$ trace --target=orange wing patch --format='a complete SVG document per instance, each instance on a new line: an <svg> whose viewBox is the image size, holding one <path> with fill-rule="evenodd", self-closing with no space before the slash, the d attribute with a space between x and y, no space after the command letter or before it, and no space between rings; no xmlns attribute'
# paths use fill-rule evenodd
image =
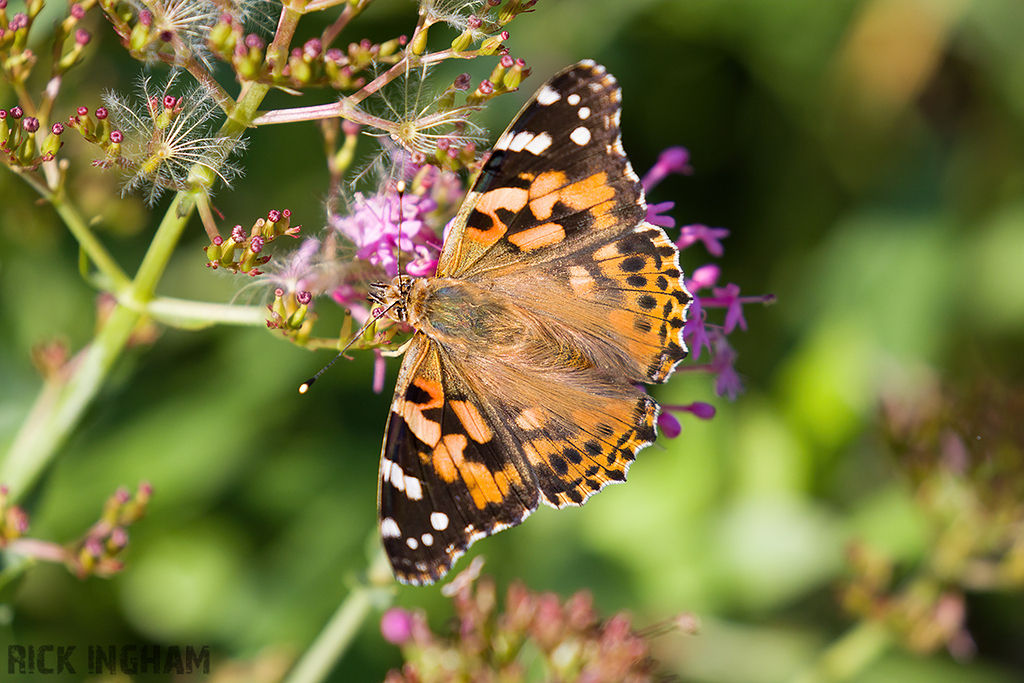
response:
<svg viewBox="0 0 1024 683"><path fill-rule="evenodd" d="M451 401L451 405L456 415L465 429L468 436L478 443L486 443L492 439L493 435L485 420L484 420L476 406L466 401Z"/></svg>
<svg viewBox="0 0 1024 683"><path fill-rule="evenodd" d="M514 233L509 237L509 241L521 250L526 252L556 244L564 240L566 235L563 227L556 223L544 223L544 224Z"/></svg>
<svg viewBox="0 0 1024 683"><path fill-rule="evenodd" d="M481 195L479 200L473 209L491 220L490 226L484 229L467 226L464 235L464 239L472 240L482 247L487 248L496 243L506 232L507 226L497 213L500 209L517 213L526 206L528 194L527 189L504 187L488 191Z"/></svg>
<svg viewBox="0 0 1024 683"><path fill-rule="evenodd" d="M500 470L494 471L482 462L474 462L466 459L466 450L470 443L464 434L446 434L434 447L429 456L429 464L443 481L450 484L460 479L467 489L475 506L482 511L488 504L495 505L503 504L511 488L522 486L522 480L512 463L508 463Z"/></svg>

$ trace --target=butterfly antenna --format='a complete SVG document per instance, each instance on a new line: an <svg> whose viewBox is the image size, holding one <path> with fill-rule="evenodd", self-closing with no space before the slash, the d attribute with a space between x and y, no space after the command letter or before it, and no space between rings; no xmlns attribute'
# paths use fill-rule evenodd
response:
<svg viewBox="0 0 1024 683"><path fill-rule="evenodd" d="M366 331L372 325L387 314L398 303L397 301L385 308L380 310L373 314L362 327L358 330L333 359L312 377L300 385L299 390L299 394L305 394L316 380L334 364L338 359L342 357L345 353Z"/></svg>
<svg viewBox="0 0 1024 683"><path fill-rule="evenodd" d="M312 377L299 386L299 394L305 394L316 380L334 364L366 331L369 327L387 314L399 302L397 301L372 315L363 326L359 329L334 358ZM403 179L397 182L398 204L398 214L397 221L398 235L396 255L397 272L400 277L402 273L401 260L401 244L402 202L406 185Z"/></svg>
<svg viewBox="0 0 1024 683"><path fill-rule="evenodd" d="M398 235L396 261L397 275L401 277L402 273L401 254L402 254L401 241L402 236L401 233L403 217L402 207L402 203L405 191L406 185L404 180L399 180L396 185L398 197L398 214L397 223Z"/></svg>

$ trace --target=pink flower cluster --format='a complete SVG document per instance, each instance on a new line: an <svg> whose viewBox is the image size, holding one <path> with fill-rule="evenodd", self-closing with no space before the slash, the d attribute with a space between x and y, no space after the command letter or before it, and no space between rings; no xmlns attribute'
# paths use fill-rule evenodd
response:
<svg viewBox="0 0 1024 683"><path fill-rule="evenodd" d="M705 350L712 356L708 362L684 364L677 369L684 372L708 372L714 376L716 393L732 400L743 390L743 383L735 369L736 353L727 338L736 328L747 330L743 309L744 303L772 303L774 295L741 297L739 286L731 282L719 288L720 268L713 263L697 267L685 284L694 298L690 305L684 331L684 338L690 350L692 361L699 361ZM647 193L670 174L692 174L688 151L682 147L672 147L663 151L654 166L646 173L641 182ZM676 244L682 251L700 241L711 256L720 257L725 253L721 240L729 236L729 230L695 224L682 227ZM715 409L702 401L684 405L666 405L658 420L661 432L670 438L677 436L683 428L673 413L688 412L702 419L714 417ZM667 228L675 227L675 219L663 213L675 207L673 201L648 205L648 222ZM706 315L708 308L725 308L725 318L721 325L709 323Z"/></svg>

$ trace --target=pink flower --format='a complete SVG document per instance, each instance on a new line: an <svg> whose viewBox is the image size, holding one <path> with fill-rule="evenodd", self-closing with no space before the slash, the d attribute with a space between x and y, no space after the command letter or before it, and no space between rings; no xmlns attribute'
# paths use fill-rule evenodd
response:
<svg viewBox="0 0 1024 683"><path fill-rule="evenodd" d="M380 626L383 638L388 642L397 645L403 645L412 639L413 631L413 619L412 614L401 608L394 607L387 610L382 616Z"/></svg>
<svg viewBox="0 0 1024 683"><path fill-rule="evenodd" d="M709 254L716 257L721 257L725 251L720 241L729 236L730 230L723 228L711 228L702 224L694 224L681 227L680 238L675 242L680 249L684 249L699 241L703 242Z"/></svg>
<svg viewBox="0 0 1024 683"><path fill-rule="evenodd" d="M374 368L373 383L372 387L375 394L381 394L384 388L386 370L386 363L384 357L379 349L374 349Z"/></svg>
<svg viewBox="0 0 1024 683"><path fill-rule="evenodd" d="M411 256L409 260L403 259L405 272L415 277L429 276L434 273L442 244L440 238L425 220L425 216L438 208L436 203L430 196L405 194L400 198L396 193L386 191L380 194L368 197L357 192L353 213L345 217L335 216L330 221L332 227L353 242L357 248L356 257L381 267L389 277L396 277L398 273L398 252L402 251Z"/></svg>
<svg viewBox="0 0 1024 683"><path fill-rule="evenodd" d="M699 291L699 290L713 287L717 282L720 275L720 268L716 265L712 264L708 264L698 268L692 273L692 277L686 281L686 287L692 293Z"/></svg>
<svg viewBox="0 0 1024 683"><path fill-rule="evenodd" d="M687 175L692 174L693 170L689 165L689 152L685 147L675 146L666 149L659 155L659 159L644 176L641 182L644 191L648 192L660 183L664 178L673 173L683 174Z"/></svg>
<svg viewBox="0 0 1024 683"><path fill-rule="evenodd" d="M660 215L674 208L675 202L669 201L653 204L649 204L647 210L646 221L652 224L665 228L675 228L675 219L669 215Z"/></svg>

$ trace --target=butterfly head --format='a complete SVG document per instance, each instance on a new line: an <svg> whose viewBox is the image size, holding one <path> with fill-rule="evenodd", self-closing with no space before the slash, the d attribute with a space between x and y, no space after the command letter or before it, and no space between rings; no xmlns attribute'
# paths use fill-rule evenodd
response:
<svg viewBox="0 0 1024 683"><path fill-rule="evenodd" d="M409 299L413 284L413 278L406 274L400 274L389 283L381 282L371 283L369 287L368 299L384 309L380 317L386 316L398 322L408 322Z"/></svg>

